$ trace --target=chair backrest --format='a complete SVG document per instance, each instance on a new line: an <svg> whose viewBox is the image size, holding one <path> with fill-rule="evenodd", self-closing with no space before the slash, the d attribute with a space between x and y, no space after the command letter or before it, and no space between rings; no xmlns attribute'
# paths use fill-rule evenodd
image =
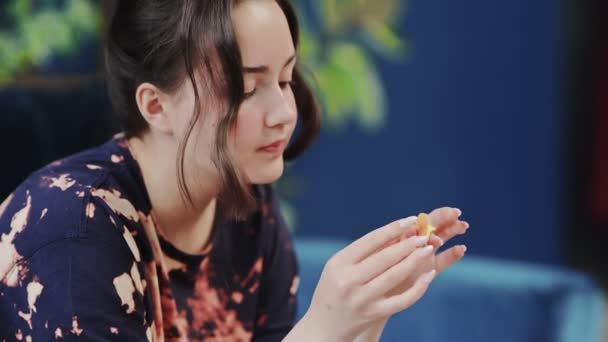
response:
<svg viewBox="0 0 608 342"><path fill-rule="evenodd" d="M16 86L0 89L0 149L2 172L0 179L0 198L4 198L33 171L52 161L103 142L110 138L116 127L102 82L98 80L65 85L60 82L54 87L52 82L27 86Z"/></svg>
<svg viewBox="0 0 608 342"><path fill-rule="evenodd" d="M415 306L391 318L384 331L381 341L407 341L430 342L448 341L487 342L601 342L603 319L603 295L597 284L585 275L560 267L541 266L536 264L468 256L460 262L440 275L432 284L425 296ZM325 262L336 252L347 245L347 241L309 238L296 240L295 245L300 267L300 287L298 291L298 313L301 318L307 309Z"/></svg>

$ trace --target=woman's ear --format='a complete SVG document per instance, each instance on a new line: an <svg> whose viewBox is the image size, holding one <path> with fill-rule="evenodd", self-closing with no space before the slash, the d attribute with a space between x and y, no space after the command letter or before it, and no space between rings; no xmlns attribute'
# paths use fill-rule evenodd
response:
<svg viewBox="0 0 608 342"><path fill-rule="evenodd" d="M165 133L171 134L175 131L166 109L169 105L165 103L166 97L161 90L152 84L148 83L141 83L136 90L136 102L140 113L149 125L152 128Z"/></svg>

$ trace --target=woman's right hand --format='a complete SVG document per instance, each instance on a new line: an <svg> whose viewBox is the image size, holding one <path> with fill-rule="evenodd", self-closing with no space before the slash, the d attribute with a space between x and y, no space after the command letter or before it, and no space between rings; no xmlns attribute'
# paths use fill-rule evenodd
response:
<svg viewBox="0 0 608 342"><path fill-rule="evenodd" d="M388 317L409 307L418 301L426 291L435 274L435 270L420 275L410 288L393 296L385 296L388 292L416 272L418 265L427 263L434 253L434 247L430 245L425 247L428 237L413 236L393 244L389 243L396 238L415 230L416 217L410 217L390 223L369 233L338 252L326 263L315 291L309 309L284 341L312 340L317 341L351 341L371 323Z"/></svg>

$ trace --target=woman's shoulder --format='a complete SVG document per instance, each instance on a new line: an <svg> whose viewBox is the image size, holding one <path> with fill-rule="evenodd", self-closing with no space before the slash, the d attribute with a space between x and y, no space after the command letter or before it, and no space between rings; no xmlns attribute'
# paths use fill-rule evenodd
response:
<svg viewBox="0 0 608 342"><path fill-rule="evenodd" d="M13 264L22 259L27 258L46 246L68 239L92 238L119 241L123 233L116 229L106 229L117 224L121 216L105 203L119 198L121 204L128 202L129 192L133 191L128 185L137 182L128 172L128 167L122 164L126 162L126 156L120 153L120 147L113 141L108 143L52 163L33 173L8 196L0 205L0 254L9 256ZM0 274L3 268L10 267L9 260L3 260L0 264Z"/></svg>
<svg viewBox="0 0 608 342"><path fill-rule="evenodd" d="M49 184L50 187L60 187L64 191L72 186L80 184L93 186L97 182L101 181L109 176L118 176L132 169L134 161L130 153L126 139L121 135L116 135L105 143L71 155L51 163L36 171L29 176L26 182L32 179L39 180L60 179L54 183Z"/></svg>
<svg viewBox="0 0 608 342"><path fill-rule="evenodd" d="M83 188L91 187L110 176L118 176L133 167L128 161L132 161L126 142L121 136L117 135L105 143L68 156L50 163L28 175L22 183L15 189L14 193L24 189L38 191L52 194L71 193L79 191Z"/></svg>
<svg viewBox="0 0 608 342"><path fill-rule="evenodd" d="M42 217L62 210L56 210L52 212L50 207L55 207L71 213L74 207L82 206L90 193L103 187L112 188L114 192L121 190L136 190L141 183L136 165L130 153L125 139L118 135L103 144L53 162L31 173L0 205L0 221L20 209L34 207L42 207L39 212Z"/></svg>

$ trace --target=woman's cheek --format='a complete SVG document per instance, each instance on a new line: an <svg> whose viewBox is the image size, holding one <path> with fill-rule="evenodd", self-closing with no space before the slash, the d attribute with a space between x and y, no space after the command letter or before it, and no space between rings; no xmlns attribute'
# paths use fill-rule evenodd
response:
<svg viewBox="0 0 608 342"><path fill-rule="evenodd" d="M247 110L249 108L243 108L239 111L233 133L234 135L234 139L232 139L234 143L233 150L234 151L240 154L247 154L247 151L255 149L258 143L259 124L256 119L254 113Z"/></svg>

